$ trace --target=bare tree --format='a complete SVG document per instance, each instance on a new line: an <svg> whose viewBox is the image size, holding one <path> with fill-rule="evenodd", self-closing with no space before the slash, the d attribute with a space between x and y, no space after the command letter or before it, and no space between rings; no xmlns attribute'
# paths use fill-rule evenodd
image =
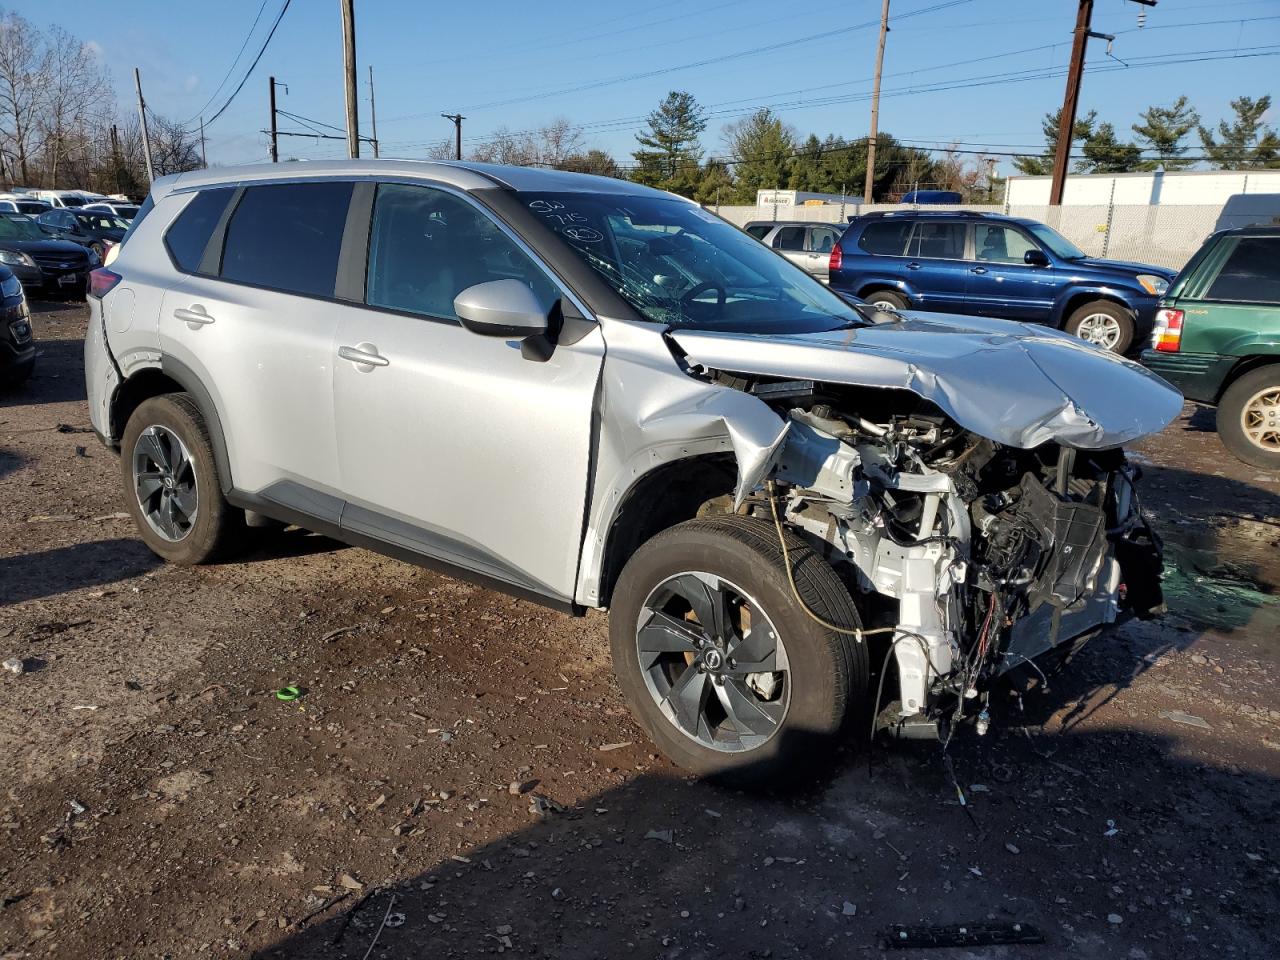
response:
<svg viewBox="0 0 1280 960"><path fill-rule="evenodd" d="M26 183L31 179L30 163L37 146L39 112L50 69L51 52L40 33L26 19L15 13L9 13L0 19L0 135L13 178Z"/></svg>
<svg viewBox="0 0 1280 960"><path fill-rule="evenodd" d="M56 184L61 181L62 164L70 159L84 176L94 164L88 154L90 146L87 134L90 121L113 113L114 105L105 74L93 50L70 35L60 27L53 27L44 38L48 51L45 83L39 101L37 120L49 182Z"/></svg>
<svg viewBox="0 0 1280 960"><path fill-rule="evenodd" d="M149 128L154 169L157 177L201 168L201 161L197 134L165 118L152 115Z"/></svg>

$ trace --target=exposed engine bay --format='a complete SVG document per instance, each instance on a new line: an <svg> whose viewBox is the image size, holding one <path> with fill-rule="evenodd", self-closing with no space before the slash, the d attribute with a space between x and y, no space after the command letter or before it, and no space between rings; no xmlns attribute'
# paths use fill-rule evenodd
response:
<svg viewBox="0 0 1280 960"><path fill-rule="evenodd" d="M899 687L895 723L933 729L973 714L985 730L987 693L994 679L1022 665L1039 673L1034 661L1049 651L1089 637L1125 616L1151 616L1162 608L1160 543L1141 513L1135 483L1139 475L1120 449L1078 450L1049 442L1028 450L1005 445L963 429L931 403L907 391L824 384L805 380L745 379L720 375L721 382L757 396L789 422L772 462L764 499L750 498L745 508L804 535L838 571L859 603L867 633L889 634Z"/></svg>

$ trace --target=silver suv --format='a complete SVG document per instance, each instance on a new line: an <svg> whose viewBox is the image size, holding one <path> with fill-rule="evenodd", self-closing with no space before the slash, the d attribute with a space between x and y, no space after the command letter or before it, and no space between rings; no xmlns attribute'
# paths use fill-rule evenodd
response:
<svg viewBox="0 0 1280 960"><path fill-rule="evenodd" d="M112 265L93 273L86 367L92 424L120 454L125 497L143 540L162 558L188 565L230 555L265 517L451 572L571 612L608 607L614 670L639 722L669 757L695 773L761 778L825 753L847 720L875 717L898 733L938 735L947 723L983 715L987 692L1000 675L1159 605L1159 547L1137 508L1134 474L1119 446L1162 427L1181 410L1180 394L1139 366L1052 330L997 320L889 312L842 298L742 232L686 200L615 179L482 164L386 162L305 163L202 171L157 180Z"/></svg>

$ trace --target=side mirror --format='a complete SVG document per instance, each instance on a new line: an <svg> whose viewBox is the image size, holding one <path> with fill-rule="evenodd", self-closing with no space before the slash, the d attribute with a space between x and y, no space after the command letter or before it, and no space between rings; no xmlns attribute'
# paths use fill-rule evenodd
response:
<svg viewBox="0 0 1280 960"><path fill-rule="evenodd" d="M545 334L548 324L548 312L525 283L514 279L504 279L476 284L462 291L454 299L454 309L465 328L477 335L522 339Z"/></svg>
<svg viewBox="0 0 1280 960"><path fill-rule="evenodd" d="M1033 248L1026 251L1024 255L1024 262L1029 265L1039 267L1045 267L1049 265L1049 261L1047 255L1041 250L1037 248Z"/></svg>

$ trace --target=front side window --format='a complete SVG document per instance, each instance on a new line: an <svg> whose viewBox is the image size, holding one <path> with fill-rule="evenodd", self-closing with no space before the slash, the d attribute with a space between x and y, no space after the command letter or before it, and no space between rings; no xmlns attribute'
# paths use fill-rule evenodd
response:
<svg viewBox="0 0 1280 960"><path fill-rule="evenodd" d="M287 183L248 187L231 217L227 227L220 276L225 279L303 295L334 297L337 267L353 185L349 182L328 181L309 183Z"/></svg>
<svg viewBox="0 0 1280 960"><path fill-rule="evenodd" d="M861 325L864 321L851 305L810 275L719 218L687 201L644 194L522 191L516 196L552 233L555 239L598 275L645 320L677 327L752 333L812 332Z"/></svg>
<svg viewBox="0 0 1280 960"><path fill-rule="evenodd" d="M529 286L549 312L560 292L541 269L489 218L463 199L435 188L383 183L377 189L372 218L365 300L369 305L438 318L458 320L452 301L459 293L478 283L515 278Z"/></svg>
<svg viewBox="0 0 1280 960"><path fill-rule="evenodd" d="M206 247L234 191L230 187L201 191L192 198L179 214L164 236L164 243L176 266L185 272L194 273L199 271ZM134 221L135 226L140 223L150 208L151 200L149 196L142 213ZM127 234L123 242L130 238Z"/></svg>
<svg viewBox="0 0 1280 960"><path fill-rule="evenodd" d="M1032 249L1039 250L1038 246L1019 230L1005 226L977 223L975 238L976 258L980 261L1025 264L1025 254Z"/></svg>
<svg viewBox="0 0 1280 960"><path fill-rule="evenodd" d="M917 221L909 246L909 255L920 258L941 259L962 259L964 254L966 225L961 222L939 222L927 220Z"/></svg>
<svg viewBox="0 0 1280 960"><path fill-rule="evenodd" d="M1045 246L1061 259L1072 260L1084 259L1087 255L1083 251L1052 228L1042 223L1026 223L1027 229Z"/></svg>
<svg viewBox="0 0 1280 960"><path fill-rule="evenodd" d="M884 256L905 256L907 244L913 225L911 221L893 220L886 219L868 224L863 230L858 241L858 246L870 254Z"/></svg>
<svg viewBox="0 0 1280 960"><path fill-rule="evenodd" d="M1246 237L1240 238L1204 297L1210 300L1273 304L1280 304L1280 237Z"/></svg>

